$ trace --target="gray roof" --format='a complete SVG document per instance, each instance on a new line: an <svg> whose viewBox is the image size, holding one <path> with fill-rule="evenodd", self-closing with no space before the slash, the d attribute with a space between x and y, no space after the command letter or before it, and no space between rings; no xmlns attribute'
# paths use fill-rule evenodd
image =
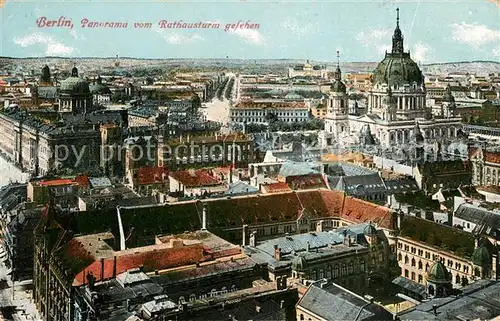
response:
<svg viewBox="0 0 500 321"><path fill-rule="evenodd" d="M418 186L416 182L413 178L407 178L409 179L404 178L406 179L391 180L387 180L384 182L386 186L387 190L393 193L399 193L417 191L419 190Z"/></svg>
<svg viewBox="0 0 500 321"><path fill-rule="evenodd" d="M230 184L227 191L223 194L228 195L245 195L258 193L260 192L258 188L252 186L245 182L241 181L237 181L237 182Z"/></svg>
<svg viewBox="0 0 500 321"><path fill-rule="evenodd" d="M462 289L462 294L458 296L434 299L422 303L411 309L406 311L399 315L400 320L490 320L500 315L500 282L485 280L479 280ZM438 308L435 314L433 308L434 304Z"/></svg>
<svg viewBox="0 0 500 321"><path fill-rule="evenodd" d="M39 98L50 99L56 99L57 97L58 91L57 87L47 86L49 87L38 87L37 90L37 94Z"/></svg>
<svg viewBox="0 0 500 321"><path fill-rule="evenodd" d="M493 235L499 231L500 223L500 213L493 212L475 205L467 203L464 203L459 206L454 214L455 217L472 223L476 224L476 231L482 234Z"/></svg>
<svg viewBox="0 0 500 321"><path fill-rule="evenodd" d="M422 297L426 297L426 291L425 286L401 276L398 277L392 281L392 283L401 287L410 292L417 294Z"/></svg>
<svg viewBox="0 0 500 321"><path fill-rule="evenodd" d="M92 188L100 188L109 187L113 185L109 178L105 177L91 177L90 179L89 177L90 186L91 184Z"/></svg>
<svg viewBox="0 0 500 321"><path fill-rule="evenodd" d="M333 283L327 284L321 287L320 280L311 285L297 305L319 316L326 320L393 320L393 314L375 303L371 303L362 297L352 292Z"/></svg>
<svg viewBox="0 0 500 321"><path fill-rule="evenodd" d="M283 177L294 176L304 176L313 174L317 174L320 172L313 168L318 166L318 164L316 163L304 162L285 162L281 167L279 173L279 175Z"/></svg>
<svg viewBox="0 0 500 321"><path fill-rule="evenodd" d="M370 175L348 176L344 176L340 177L338 181L336 186L331 186L331 188L344 191L349 195L353 195L362 196L371 194L384 192L387 190L383 180L378 174L368 174Z"/></svg>

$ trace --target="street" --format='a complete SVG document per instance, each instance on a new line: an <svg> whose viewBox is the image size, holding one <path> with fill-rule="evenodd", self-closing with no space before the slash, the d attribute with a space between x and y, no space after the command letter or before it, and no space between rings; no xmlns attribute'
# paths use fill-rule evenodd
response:
<svg viewBox="0 0 500 321"><path fill-rule="evenodd" d="M204 111L206 116L206 120L218 122L222 124L221 132L226 134L229 130L229 127L228 127L230 119L229 115L230 107L230 102L223 94L221 101L216 97L213 98L211 102L205 103L206 107ZM235 97L236 83L232 90L231 97ZM228 76L230 79L235 77L235 75L229 72ZM227 88L227 83L225 87L221 92L225 92Z"/></svg>

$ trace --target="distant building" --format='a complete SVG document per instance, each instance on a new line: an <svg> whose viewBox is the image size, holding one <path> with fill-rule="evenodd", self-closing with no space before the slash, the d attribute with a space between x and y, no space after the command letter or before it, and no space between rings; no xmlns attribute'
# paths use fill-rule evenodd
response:
<svg viewBox="0 0 500 321"><path fill-rule="evenodd" d="M241 101L230 108L230 117L232 122L239 123L250 123L267 124L273 120L289 123L309 121L310 117L309 106L303 102L265 102Z"/></svg>
<svg viewBox="0 0 500 321"><path fill-rule="evenodd" d="M308 59L305 64L299 64L292 66L288 68L288 77L291 78L300 77L298 78L309 77L322 78L327 79L329 73L325 66L321 65L313 65L309 63Z"/></svg>

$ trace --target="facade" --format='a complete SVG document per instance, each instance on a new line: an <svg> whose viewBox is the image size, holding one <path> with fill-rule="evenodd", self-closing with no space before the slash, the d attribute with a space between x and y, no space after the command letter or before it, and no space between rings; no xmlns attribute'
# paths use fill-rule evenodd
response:
<svg viewBox="0 0 500 321"><path fill-rule="evenodd" d="M232 166L238 168L245 167L254 160L254 150L253 141L248 135L238 134L220 135L216 134L208 136L191 136L183 137L183 135L177 138L160 137L158 145L158 166L166 166L171 170L179 170L196 167L219 166Z"/></svg>
<svg viewBox="0 0 500 321"><path fill-rule="evenodd" d="M299 64L292 66L288 68L288 78L300 77L298 78L314 77L327 79L329 72L326 68L326 66L314 65L310 64L308 59L305 64Z"/></svg>
<svg viewBox="0 0 500 321"><path fill-rule="evenodd" d="M460 288L481 279L498 279L498 249L486 239L478 239L472 234L462 230L416 217L401 215L398 220L399 228L397 239L397 257L401 270L401 276L407 279L414 287L424 289L420 293L431 297L439 294L435 285L441 282L433 282L432 272L436 273L435 269L441 270L441 277L437 277L448 287L441 295L451 295L451 288ZM429 274L434 288L429 292Z"/></svg>
<svg viewBox="0 0 500 321"><path fill-rule="evenodd" d="M387 146L412 143L411 137L415 134L415 125L419 124L425 139L430 142L455 139L461 126L461 118L455 117L453 106L440 117L432 117L426 105L426 92L424 78L418 66L411 58L409 53L403 51L403 36L399 26L399 14L392 41L392 51L386 55L383 61L378 64L373 77L373 84L368 96L368 109L365 115L350 115L348 109L348 98L345 85L341 81L340 67L337 65L335 80L331 87L328 105L329 110L325 122L325 129L323 135L320 139L323 146L328 146L341 141L350 137L355 141L360 132L368 127L380 145Z"/></svg>
<svg viewBox="0 0 500 321"><path fill-rule="evenodd" d="M459 160L441 160L443 161L430 162L426 162L416 165L413 171L413 175L419 188L427 194L433 194L439 191L440 189L445 190L453 190L458 188L472 185L472 173L470 163Z"/></svg>
<svg viewBox="0 0 500 321"><path fill-rule="evenodd" d="M469 150L470 161L472 166L472 181L474 185L488 186L491 185L500 186L500 153L495 151L489 151L485 149L471 147Z"/></svg>
<svg viewBox="0 0 500 321"><path fill-rule="evenodd" d="M288 123L299 122L304 122L310 120L310 109L306 102L264 102L242 101L230 108L230 116L231 122L240 123L247 123L268 124L273 117L275 120Z"/></svg>
<svg viewBox="0 0 500 321"><path fill-rule="evenodd" d="M317 232L304 233L308 230L308 219L305 215L298 220L299 231L306 234L291 235L266 241L259 244L256 243L256 233L250 236L250 245L246 247L246 253L251 254L251 258L260 264L267 262L270 280L284 275L292 278L303 284L325 279L334 281L360 293L371 287L381 287L399 273L396 261L384 232L376 229L374 225L368 224L349 225L344 227L325 224L328 222L317 222Z"/></svg>

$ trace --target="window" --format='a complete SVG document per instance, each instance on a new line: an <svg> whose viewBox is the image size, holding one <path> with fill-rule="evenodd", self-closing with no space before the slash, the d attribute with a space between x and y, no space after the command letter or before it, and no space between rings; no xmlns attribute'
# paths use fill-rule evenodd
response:
<svg viewBox="0 0 500 321"><path fill-rule="evenodd" d="M398 255L398 261L402 261L402 256L400 252Z"/></svg>
<svg viewBox="0 0 500 321"><path fill-rule="evenodd" d="M320 279L323 279L324 277L324 270L322 269L320 269L319 276Z"/></svg>
<svg viewBox="0 0 500 321"><path fill-rule="evenodd" d="M418 276L418 282L421 283L423 282L423 277L420 273Z"/></svg>
<svg viewBox="0 0 500 321"><path fill-rule="evenodd" d="M302 314L300 314L300 320L304 320L304 315Z"/></svg>
<svg viewBox="0 0 500 321"><path fill-rule="evenodd" d="M459 275L460 274L457 274L455 279L455 283L458 284L462 283L461 282L461 279Z"/></svg>
<svg viewBox="0 0 500 321"><path fill-rule="evenodd" d="M411 266L414 267L415 267L416 263L415 259L413 257L411 261Z"/></svg>
<svg viewBox="0 0 500 321"><path fill-rule="evenodd" d="M411 274L411 280L414 281L415 281L415 274L413 271Z"/></svg>
<svg viewBox="0 0 500 321"><path fill-rule="evenodd" d="M409 259L408 256L405 256L405 260L404 258L405 264L407 264L409 263Z"/></svg>
<svg viewBox="0 0 500 321"><path fill-rule="evenodd" d="M337 265L334 266L333 274L333 278L335 278L339 276L339 266Z"/></svg>
<svg viewBox="0 0 500 321"><path fill-rule="evenodd" d="M349 265L348 273L351 274L355 273L354 272L354 264L351 262Z"/></svg>
<svg viewBox="0 0 500 321"><path fill-rule="evenodd" d="M404 274L407 279L409 276L409 272L406 268L404 271Z"/></svg>
<svg viewBox="0 0 500 321"><path fill-rule="evenodd" d="M365 272L365 262L363 259L360 263L360 270L361 272Z"/></svg>
<svg viewBox="0 0 500 321"><path fill-rule="evenodd" d="M346 264L342 264L341 273L342 276L347 275L347 271Z"/></svg>
<svg viewBox="0 0 500 321"><path fill-rule="evenodd" d="M421 269L423 268L423 265L421 261L419 261L418 264L418 269L422 270Z"/></svg>

